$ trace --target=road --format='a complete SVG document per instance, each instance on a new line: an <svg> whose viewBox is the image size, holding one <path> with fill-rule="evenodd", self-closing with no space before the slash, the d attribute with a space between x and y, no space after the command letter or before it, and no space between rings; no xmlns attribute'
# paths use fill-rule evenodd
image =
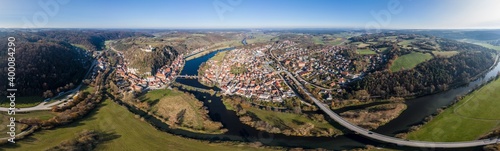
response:
<svg viewBox="0 0 500 151"><path fill-rule="evenodd" d="M65 94L60 94L63 95L69 94L67 96L63 98L50 103L46 102L45 101L37 105L37 106L25 108L16 108L15 111L18 112L26 112L37 111L50 110L53 108L51 107L56 105L60 106L64 106L65 105L64 102L68 101L71 97L76 96L79 91L83 83L82 83L75 88L69 91L65 92ZM85 75L84 78L88 77L88 76L97 63L97 62L98 61L94 60L91 66ZM0 108L0 112L8 112L9 110L9 108L1 107Z"/></svg>
<svg viewBox="0 0 500 151"><path fill-rule="evenodd" d="M43 102L38 105L33 107L23 108L16 108L15 112L28 112L35 111L50 110L53 108L51 107L57 105L62 106L65 100L67 100L67 98L63 99L61 99L54 102L49 103L47 102ZM9 111L9 108L0 107L0 112L5 112ZM71 96L73 95L68 95Z"/></svg>
<svg viewBox="0 0 500 151"><path fill-rule="evenodd" d="M321 86L311 83L303 79L302 80L302 76L301 78L297 73L297 76L296 76L299 80L304 82L305 83L317 88L322 89L320 90L325 90L330 91L335 89L332 88L325 88Z"/></svg>
<svg viewBox="0 0 500 151"><path fill-rule="evenodd" d="M367 130L356 125L352 124L344 119L334 112L327 106L323 103L312 96L312 94L308 92L298 80L289 72L285 71L292 79L295 82L299 89L302 89L311 100L313 100L316 105L331 118L341 125L359 134L369 138L383 142L395 144L402 146L418 147L425 148L459 148L481 146L495 144L500 142L500 138L492 139L488 139L472 141L456 142L429 142L421 141L405 140L380 134Z"/></svg>
<svg viewBox="0 0 500 151"><path fill-rule="evenodd" d="M500 138L490 139L477 140L473 141L455 142L430 142L422 141L406 140L376 133L365 129L351 123L345 120L340 116L334 112L325 104L317 99L306 89L304 87L290 72L286 71L284 67L276 58L272 52L272 46L269 50L271 57L275 59L278 63L282 70L284 72L290 77L297 86L301 90L306 93L307 97L308 97L324 112L331 118L344 127L361 135L368 138L379 141L394 144L401 146L405 146L425 148L460 148L481 146L500 143ZM497 59L499 57L497 54Z"/></svg>

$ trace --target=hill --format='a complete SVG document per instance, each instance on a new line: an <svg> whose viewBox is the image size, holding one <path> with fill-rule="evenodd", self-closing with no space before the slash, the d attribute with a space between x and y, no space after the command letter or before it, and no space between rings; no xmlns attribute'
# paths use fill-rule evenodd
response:
<svg viewBox="0 0 500 151"><path fill-rule="evenodd" d="M109 42L115 50L123 52L125 60L130 63L130 67L135 68L141 73L150 73L154 74L159 67L170 64L178 55L182 54L186 56L191 53L199 52L207 50L209 51L224 47L232 46L233 44L240 43L242 36L236 33L209 33L211 32L203 33L179 32L171 32L167 33L163 33L155 37L138 37L126 38Z"/></svg>
<svg viewBox="0 0 500 151"><path fill-rule="evenodd" d="M47 40L44 39L35 41L31 41L30 37L34 36L30 33L10 33L8 35L16 38L15 44L16 50L15 56L16 72L15 86L18 90L17 96L41 96L45 92L50 91L50 95L47 93L46 97L50 97L60 92L68 90L79 84L83 76L90 66L92 58L87 51L77 48L66 42ZM7 53L2 53L0 56L0 68L3 73L7 73ZM5 96L6 84L1 83L0 86L0 95ZM7 43L0 43L0 50L7 50ZM7 74L0 74L1 79L7 79ZM8 39L5 37L1 37L1 39ZM6 80L1 81L6 83Z"/></svg>
<svg viewBox="0 0 500 151"><path fill-rule="evenodd" d="M49 30L45 31L35 32L33 36L28 37L28 41L36 41L44 39L47 39L59 41L63 41L80 46L90 51L103 50L105 46L105 41L108 40L120 39L124 38L141 36L146 37L152 37L152 35L147 34L139 32L128 31L116 30Z"/></svg>
<svg viewBox="0 0 500 151"><path fill-rule="evenodd" d="M413 34L389 33L381 33L377 34L363 35L350 38L350 44L363 43L368 45L362 46L382 54L389 56L389 61L386 67L389 70L376 71L369 73L362 79L352 83L349 87L357 90L364 89L374 96L380 96L384 98L388 98L392 96L407 97L423 95L434 93L447 90L452 87L467 83L486 70L494 63L496 51L488 48L473 44L442 38L430 36ZM384 47L386 51L379 51ZM441 54L452 54L446 56Z"/></svg>

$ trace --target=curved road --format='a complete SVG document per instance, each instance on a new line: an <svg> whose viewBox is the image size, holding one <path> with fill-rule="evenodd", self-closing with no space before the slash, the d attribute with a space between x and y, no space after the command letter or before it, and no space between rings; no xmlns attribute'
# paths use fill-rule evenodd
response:
<svg viewBox="0 0 500 151"><path fill-rule="evenodd" d="M37 105L37 106L25 108L17 108L16 107L15 112L27 112L36 111L51 110L52 108L52 106L59 105L57 106L62 106L66 105L63 103L68 100L72 97L78 94L79 91L83 83L83 82L75 88L69 91L65 92L65 94L69 94L66 97L53 102L54 103L43 102ZM83 78L88 77L88 76L97 63L96 59L95 61L94 59L91 66ZM9 108L4 107L0 107L0 112L8 112L9 110Z"/></svg>
<svg viewBox="0 0 500 151"><path fill-rule="evenodd" d="M459 148L481 146L495 144L500 142L500 138L492 139L488 139L472 141L458 142L429 142L421 141L405 140L380 134L367 130L356 125L352 124L345 120L320 101L313 97L311 93L309 93L297 79L290 73L286 72L298 86L301 90L305 92L307 96L311 98L318 107L322 110L331 118L337 122L341 125L359 134L372 139L384 142L395 144L402 146L418 147L427 148Z"/></svg>
<svg viewBox="0 0 500 151"><path fill-rule="evenodd" d="M15 112L25 112L38 111L47 110L51 110L51 107L55 105L61 104L64 101L59 100L58 101L48 104L46 103L48 102L43 102L37 105L37 106L25 108L17 108L16 107ZM5 112L9 111L9 108L7 108L1 107L0 110L1 112Z"/></svg>
<svg viewBox="0 0 500 151"><path fill-rule="evenodd" d="M481 146L500 143L500 138L495 138L479 140L472 141L456 142L432 142L420 141L406 140L398 138L388 136L376 133L365 129L351 123L345 120L340 116L334 112L325 104L313 97L311 93L307 91L301 83L288 71L284 70L284 71L296 84L299 89L306 93L307 97L311 98L316 105L331 118L341 125L365 137L383 142L400 145L401 146L405 146L425 148L461 148ZM272 52L273 48L271 47L269 50L271 57L277 60ZM279 66L283 69L285 69L282 64L277 61ZM497 54L497 61L499 57Z"/></svg>

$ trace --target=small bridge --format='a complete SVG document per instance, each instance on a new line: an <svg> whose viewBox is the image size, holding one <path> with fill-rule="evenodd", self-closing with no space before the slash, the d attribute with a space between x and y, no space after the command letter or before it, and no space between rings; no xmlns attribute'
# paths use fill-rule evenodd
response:
<svg viewBox="0 0 500 151"><path fill-rule="evenodd" d="M191 79L198 79L199 77L195 75L179 75L177 76L176 77L176 78Z"/></svg>
<svg viewBox="0 0 500 151"><path fill-rule="evenodd" d="M206 93L214 93L219 92L221 91L217 91L212 89L207 89L195 87L179 83L175 82L173 82L172 85L178 87L188 90L193 90Z"/></svg>

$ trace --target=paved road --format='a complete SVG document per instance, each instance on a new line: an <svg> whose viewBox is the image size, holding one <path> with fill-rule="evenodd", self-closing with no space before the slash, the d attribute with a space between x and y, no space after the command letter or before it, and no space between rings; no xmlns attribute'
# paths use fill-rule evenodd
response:
<svg viewBox="0 0 500 151"><path fill-rule="evenodd" d="M405 140L376 133L370 131L350 123L342 118L323 103L312 96L312 94L308 92L298 80L290 73L286 72L298 86L303 91L306 93L307 97L310 97L318 107L322 110L331 118L337 122L341 125L359 134L372 139L384 142L396 144L402 146L406 146L428 148L459 148L470 147L481 146L498 143L500 142L500 138L492 139L488 139L472 141L458 142L431 142L419 141Z"/></svg>
<svg viewBox="0 0 500 151"><path fill-rule="evenodd" d="M43 102L37 105L37 106L25 108L16 108L15 111L18 112L28 112L35 111L50 110L53 108L51 107L56 105L60 106L64 106L66 104L63 102L67 101L74 96L77 95L82 85L82 83L75 88L71 90L66 92L67 96L63 98L50 103L46 102ZM87 72L84 77L88 77L88 76L97 63L97 62L98 61L94 60L90 68ZM0 108L0 112L8 112L9 110L9 108L1 107Z"/></svg>
<svg viewBox="0 0 500 151"><path fill-rule="evenodd" d="M297 74L296 78L297 76L298 80L303 81L303 82L312 86L318 88L322 90L326 90L330 91L335 89L331 88L325 88L321 86L311 83L305 80L300 76Z"/></svg>
<svg viewBox="0 0 500 151"><path fill-rule="evenodd" d="M307 97L311 98L316 105L331 118L341 125L363 136L376 140L383 142L395 144L402 146L418 147L425 148L457 148L472 147L481 146L500 143L500 138L479 140L474 141L454 142L430 142L420 141L406 140L398 138L388 136L376 133L365 129L351 123L345 120L340 116L331 110L327 105L313 97L313 95L305 89L303 85L289 72L285 70L284 72L294 81L299 89L306 93ZM272 57L277 61L277 60L272 51L273 48L268 49ZM285 69L282 64L278 62L278 65L283 69ZM499 57L497 54L497 60Z"/></svg>

